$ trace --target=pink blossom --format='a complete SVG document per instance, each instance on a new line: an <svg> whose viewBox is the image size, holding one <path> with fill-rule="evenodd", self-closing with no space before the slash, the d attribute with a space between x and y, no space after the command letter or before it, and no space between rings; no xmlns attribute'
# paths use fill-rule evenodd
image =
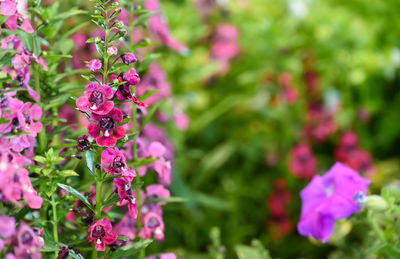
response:
<svg viewBox="0 0 400 259"><path fill-rule="evenodd" d="M108 114L114 107L114 102L105 100L113 98L113 92L111 88L107 85L100 85L96 82L94 82L89 84L84 92L84 95L80 97L76 100L76 104L79 110L85 112L89 110L97 114L102 115Z"/></svg>
<svg viewBox="0 0 400 259"><path fill-rule="evenodd" d="M228 61L233 58L239 54L240 49L238 45L238 39L239 33L236 27L232 25L226 23L222 23L217 26L214 38L211 49L211 57L214 59L224 61Z"/></svg>
<svg viewBox="0 0 400 259"><path fill-rule="evenodd" d="M157 198L166 198L170 197L170 193L168 189L166 189L163 185L159 184L153 184L146 187L146 199ZM166 202L158 202L157 204L161 206L166 204Z"/></svg>
<svg viewBox="0 0 400 259"><path fill-rule="evenodd" d="M17 2L16 4L15 0L3 0L5 1L1 2L0 7L1 11L1 15L7 16L14 15L17 11Z"/></svg>
<svg viewBox="0 0 400 259"><path fill-rule="evenodd" d="M2 216L0 216L0 236L6 239L7 238L11 237L15 232L15 224L16 222L14 217Z"/></svg>
<svg viewBox="0 0 400 259"><path fill-rule="evenodd" d="M41 257L41 253L40 251L43 244L43 241L41 237L37 236L34 232L29 226L24 223L21 223L20 227L18 228L17 235L17 246L14 247L14 250L16 258L25 258L40 259Z"/></svg>
<svg viewBox="0 0 400 259"><path fill-rule="evenodd" d="M116 94L118 100L129 100L142 107L146 107L147 105L144 103L138 100L134 93L132 95L130 88L130 84L126 83L127 84L119 85ZM124 81L121 76L118 76L112 75L112 80L118 80L118 82L122 82ZM130 76L133 76L131 75L127 74Z"/></svg>
<svg viewBox="0 0 400 259"><path fill-rule="evenodd" d="M300 144L293 147L290 152L289 169L293 174L296 177L304 179L311 179L315 173L317 168L316 162L317 164L316 158L314 157L310 148L307 144Z"/></svg>
<svg viewBox="0 0 400 259"><path fill-rule="evenodd" d="M118 51L116 47L112 46L113 47L109 47L107 50L108 55L113 56L111 55L116 55Z"/></svg>
<svg viewBox="0 0 400 259"><path fill-rule="evenodd" d="M118 108L113 108L109 113L104 115L100 115L92 113L90 118L98 123L90 123L87 128L89 136L96 139L97 144L100 146L112 147L116 145L117 140L122 138L125 136L126 130L122 126L118 126L117 123L121 123L123 119L122 113ZM104 134L101 136L101 132Z"/></svg>
<svg viewBox="0 0 400 259"><path fill-rule="evenodd" d="M161 13L157 13L150 17L149 22L148 29L150 34L160 42L165 45L174 50L183 53L187 52L187 47L183 44L179 42L172 36L170 32L167 24ZM159 0L145 0L144 5L145 9L152 11L160 11Z"/></svg>
<svg viewBox="0 0 400 259"><path fill-rule="evenodd" d="M137 224L136 218L134 218L128 213L129 214L125 214L121 221L114 227L115 232L120 236L123 236L129 239L134 239L136 236L136 222Z"/></svg>
<svg viewBox="0 0 400 259"><path fill-rule="evenodd" d="M131 180L128 179L124 177L122 178L116 178L115 177L114 182L117 188L119 197L120 197L120 202L121 204L124 200L128 201L128 207L129 213L131 217L136 218L138 213L137 206L136 197L136 193L133 192L131 188Z"/></svg>
<svg viewBox="0 0 400 259"><path fill-rule="evenodd" d="M171 93L171 88L169 84L166 80L166 76L165 73L159 65L155 61L149 65L149 73L146 75L144 77L140 84L136 88L136 92L138 96L142 96L146 91L158 90L158 92L149 97L146 101L147 104L151 105L155 103L159 100L168 97Z"/></svg>
<svg viewBox="0 0 400 259"><path fill-rule="evenodd" d="M131 68L126 72L125 72L123 76L124 80L128 82L131 85L136 85L140 82L140 78L135 69L136 68Z"/></svg>
<svg viewBox="0 0 400 259"><path fill-rule="evenodd" d="M125 157L121 151L117 148L107 148L102 152L101 157L101 165L103 169L103 170L112 175L114 175L120 173L127 170L126 160Z"/></svg>
<svg viewBox="0 0 400 259"><path fill-rule="evenodd" d="M88 68L90 71L97 72L101 69L102 65L101 61L97 59L93 59L88 62Z"/></svg>
<svg viewBox="0 0 400 259"><path fill-rule="evenodd" d="M112 231L112 226L110 222L107 218L104 218L104 219L97 221L88 228L88 232L90 233L88 237L88 241L93 244L94 241L95 243L95 247L97 251L104 251L105 249L105 245L109 245L114 243L117 239L117 235Z"/></svg>
<svg viewBox="0 0 400 259"><path fill-rule="evenodd" d="M126 65L128 65L137 61L137 60L134 54L132 53L127 52L125 53L121 56L121 57L123 61Z"/></svg>
<svg viewBox="0 0 400 259"><path fill-rule="evenodd" d="M189 117L185 114L180 112L176 112L175 114L174 112L174 121L176 125L179 130L183 131L187 129L189 125Z"/></svg>
<svg viewBox="0 0 400 259"><path fill-rule="evenodd" d="M163 241L164 239L164 224L162 219L161 216L156 213L152 212L149 212L143 216L143 227L139 235L143 238L147 239L152 238L153 234L155 239L159 242Z"/></svg>

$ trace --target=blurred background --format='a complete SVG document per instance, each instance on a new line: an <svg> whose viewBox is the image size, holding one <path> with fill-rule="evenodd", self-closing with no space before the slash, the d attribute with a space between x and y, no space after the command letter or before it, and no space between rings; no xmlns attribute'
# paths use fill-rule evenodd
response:
<svg viewBox="0 0 400 259"><path fill-rule="evenodd" d="M362 225L357 226L357 215L353 221L341 220L335 227L335 232L327 245L298 235L296 228L301 206L299 193L315 174L323 174L337 161L343 162L373 181L371 191L375 191L384 184L399 178L400 126L398 115L400 108L399 76L400 58L400 16L396 15L400 7L400 1L338 0L160 0L160 11L173 39L152 49L162 54L150 67L148 72L155 77L144 82L160 85L161 90L171 92L172 97L165 102L172 102L174 120L168 122L163 113L156 113L158 121L153 123L167 128L167 135L174 148L172 195L186 198L186 202L164 205L165 241L151 246L150 251L175 251L179 258L237 258L260 258L256 254L266 248L274 258L368 258L360 248L366 238ZM85 27L84 32L72 34L73 41L65 41L63 49L75 49L73 62L89 60L90 49L84 44L90 30ZM88 9L92 2L82 2L82 8ZM122 5L129 5L130 1L121 0ZM72 63L76 69L85 65Z"/></svg>
<svg viewBox="0 0 400 259"><path fill-rule="evenodd" d="M274 257L289 258L334 258L345 255L356 256L363 236L346 224L341 225L345 232L353 231L347 240L341 240L341 233L336 233L331 244L323 245L298 235L296 227L300 212L299 192L314 174L323 174L337 160L346 163L373 181L373 190L387 181L398 178L399 165L400 123L398 119L400 96L398 89L400 59L399 16L395 13L400 7L400 2L393 0L378 1L304 0L193 0L162 1L162 8L174 36L189 47L190 52L186 55L171 54L159 61L160 65L165 69L175 97L190 119L189 127L185 133L170 131L169 135L176 148L173 183L171 188L174 195L188 198L188 203L172 205L165 207L166 241L160 246L173 247L194 259L196 254L207 252L211 245L210 232L213 227L220 228L222 245L226 248L226 258L232 258L239 243L249 245L254 238L259 239Z"/></svg>

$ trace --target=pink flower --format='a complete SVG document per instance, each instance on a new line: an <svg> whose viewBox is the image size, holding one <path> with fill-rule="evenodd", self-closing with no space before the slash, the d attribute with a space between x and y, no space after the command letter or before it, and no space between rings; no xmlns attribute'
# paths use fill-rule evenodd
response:
<svg viewBox="0 0 400 259"><path fill-rule="evenodd" d="M6 239L14 235L15 231L15 226L16 222L14 217L2 216L0 216L0 236ZM0 250L1 252L1 248Z"/></svg>
<svg viewBox="0 0 400 259"><path fill-rule="evenodd" d="M17 11L17 3L13 0L4 0L0 5L1 12L0 14L6 16L14 15Z"/></svg>
<svg viewBox="0 0 400 259"><path fill-rule="evenodd" d="M239 54L240 49L238 45L238 41L239 33L236 27L230 24L222 23L217 26L215 34L214 40L211 47L211 57L214 59L224 61L228 61L233 58Z"/></svg>
<svg viewBox="0 0 400 259"><path fill-rule="evenodd" d="M128 208L130 216L134 218L137 218L138 210L137 211L136 193L133 192L131 188L131 180L128 179L124 177L122 178L116 178L115 177L114 182L117 188L118 194L120 198L120 202L121 206L124 200L128 201Z"/></svg>
<svg viewBox="0 0 400 259"><path fill-rule="evenodd" d="M91 243L95 242L95 247L97 251L104 251L105 249L105 245L109 245L114 243L117 239L117 235L113 233L112 228L112 226L110 222L107 218L104 218L104 219L97 221L88 228L88 232L90 233L88 237L88 241Z"/></svg>
<svg viewBox="0 0 400 259"><path fill-rule="evenodd" d="M43 241L41 237L37 236L34 232L29 226L22 222L19 228L18 227L17 238L17 246L14 247L14 250L16 258L25 258L40 259L41 257L41 253L40 251L43 244Z"/></svg>
<svg viewBox="0 0 400 259"><path fill-rule="evenodd" d="M137 61L137 60L134 54L132 53L126 52L128 53L124 53L121 57L123 61L126 65L128 65Z"/></svg>
<svg viewBox="0 0 400 259"><path fill-rule="evenodd" d="M145 214L143 218L143 227L140 233L138 234L143 238L148 239L152 237L154 234L154 238L159 242L163 241L164 239L164 224L162 219L161 216L156 213L152 212L148 212L150 213Z"/></svg>
<svg viewBox="0 0 400 259"><path fill-rule="evenodd" d="M172 36L170 32L167 24L165 20L160 13L156 13L149 18L149 22L148 29L150 34L160 42L166 46L176 51L183 53L187 52L187 47L183 44L179 42ZM145 9L152 11L159 11L160 8L158 0L145 0L144 5Z"/></svg>
<svg viewBox="0 0 400 259"><path fill-rule="evenodd" d="M102 65L101 61L97 59L93 59L88 62L88 68L90 71L97 72L101 69Z"/></svg>
<svg viewBox="0 0 400 259"><path fill-rule="evenodd" d="M108 55L113 56L111 55L116 55L118 51L116 47L112 46L113 47L109 47L107 50Z"/></svg>
<svg viewBox="0 0 400 259"><path fill-rule="evenodd" d="M127 170L126 160L125 157L121 151L117 148L107 148L102 152L101 157L101 165L103 169L103 170L112 175L114 175L120 173Z"/></svg>
<svg viewBox="0 0 400 259"><path fill-rule="evenodd" d="M337 127L336 123L334 119L334 114L324 109L323 104L319 102L310 104L307 108L307 123L305 127L305 133L311 137L315 140L319 142L323 141L326 137L336 132L337 131Z"/></svg>
<svg viewBox="0 0 400 259"><path fill-rule="evenodd" d="M89 84L84 93L84 96L79 97L76 101L76 105L80 111L85 112L89 110L97 114L102 115L108 114L114 107L114 103L111 101L106 101L106 99L113 99L113 92L111 88L107 85L100 85L96 82L94 82Z"/></svg>
<svg viewBox="0 0 400 259"><path fill-rule="evenodd" d="M153 184L146 187L146 199L157 198L166 198L170 197L170 193L168 189L166 189L163 185L159 184ZM161 206L166 204L166 202L159 202L156 204Z"/></svg>
<svg viewBox="0 0 400 259"><path fill-rule="evenodd" d="M134 218L129 214L125 214L125 215L122 219L114 228L115 232L120 236L123 236L129 239L134 239L136 236L136 218Z"/></svg>
<svg viewBox="0 0 400 259"><path fill-rule="evenodd" d="M189 125L189 117L185 114L180 112L176 112L175 114L174 112L174 121L176 125L179 130L183 131L187 129Z"/></svg>
<svg viewBox="0 0 400 259"><path fill-rule="evenodd" d="M317 162L315 157L314 157L310 148L307 144L300 144L293 147L290 152L289 169L295 177L305 179L311 179L315 173L317 168L316 167Z"/></svg>
<svg viewBox="0 0 400 259"><path fill-rule="evenodd" d="M126 81L131 85L136 85L140 82L140 78L135 69L136 68L130 68L128 71L123 74L123 77L125 81Z"/></svg>
<svg viewBox="0 0 400 259"><path fill-rule="evenodd" d="M111 147L115 146L117 140L122 138L125 136L126 130L122 126L118 126L117 123L121 123L123 119L122 113L118 108L113 108L109 113L104 115L100 115L92 113L90 118L98 123L90 123L87 128L89 136L96 139L97 144L100 146ZM101 131L104 134L101 137Z"/></svg>
<svg viewBox="0 0 400 259"><path fill-rule="evenodd" d="M158 142L154 142L150 144L149 148L149 152L152 157L158 158L158 160L153 163L154 170L158 173L159 179L162 184L166 185L170 185L171 181L171 166L170 161L165 160L164 155L166 151L165 147L160 143Z"/></svg>
<svg viewBox="0 0 400 259"><path fill-rule="evenodd" d="M147 105L144 103L139 101L135 95L131 93L130 86L127 82L126 84L120 85L118 87L116 94L118 100L129 100L142 107L146 107ZM118 82L123 82L123 80L121 76L118 76L112 75L112 80L118 80Z"/></svg>

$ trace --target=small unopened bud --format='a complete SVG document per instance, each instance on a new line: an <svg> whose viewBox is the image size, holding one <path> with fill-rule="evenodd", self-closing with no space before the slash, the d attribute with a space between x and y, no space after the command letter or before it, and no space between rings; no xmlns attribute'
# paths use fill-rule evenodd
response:
<svg viewBox="0 0 400 259"><path fill-rule="evenodd" d="M121 21L119 21L116 23L116 27L119 29L123 29L124 27L124 23Z"/></svg>
<svg viewBox="0 0 400 259"><path fill-rule="evenodd" d="M381 196L377 195L369 195L371 196L367 196L367 203L366 207L372 210L381 211L385 210L388 208L388 204Z"/></svg>
<svg viewBox="0 0 400 259"><path fill-rule="evenodd" d="M94 42L98 44L101 43L101 38L99 37L95 37Z"/></svg>

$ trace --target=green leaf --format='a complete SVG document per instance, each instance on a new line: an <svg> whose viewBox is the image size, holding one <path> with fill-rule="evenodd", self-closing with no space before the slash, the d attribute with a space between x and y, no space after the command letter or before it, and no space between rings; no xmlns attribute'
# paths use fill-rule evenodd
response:
<svg viewBox="0 0 400 259"><path fill-rule="evenodd" d="M158 159L151 157L149 158L137 159L134 163L133 161L133 166L136 168L142 166L147 165L156 161Z"/></svg>
<svg viewBox="0 0 400 259"><path fill-rule="evenodd" d="M65 177L72 176L79 176L79 174L72 170L62 170L60 173L61 176L67 176Z"/></svg>
<svg viewBox="0 0 400 259"><path fill-rule="evenodd" d="M94 164L96 160L96 153L94 151L90 150L89 150L85 152L85 157L87 166L93 175L95 175Z"/></svg>
<svg viewBox="0 0 400 259"><path fill-rule="evenodd" d="M170 197L166 198L157 198L147 199L143 202L148 203L164 202L171 203L175 203L186 202L187 200L186 198L178 197Z"/></svg>
<svg viewBox="0 0 400 259"><path fill-rule="evenodd" d="M135 27L140 26L138 25L143 25L150 17L156 13L157 12L146 12L141 15L134 21L132 26Z"/></svg>
<svg viewBox="0 0 400 259"><path fill-rule="evenodd" d="M34 160L40 163L44 164L46 160L46 158L42 156L36 156L32 158L34 159L32 160Z"/></svg>
<svg viewBox="0 0 400 259"><path fill-rule="evenodd" d="M60 14L51 19L50 19L49 23L52 23L59 20L64 20L70 17L75 16L81 14L86 14L87 12L87 11L75 9L73 9L66 12Z"/></svg>
<svg viewBox="0 0 400 259"><path fill-rule="evenodd" d="M161 54L159 53L153 53L148 55L147 55L144 59L139 65L138 69L136 70L139 72L141 72L147 69L151 63L161 57Z"/></svg>
<svg viewBox="0 0 400 259"><path fill-rule="evenodd" d="M242 245L237 245L235 248L237 255L239 259L246 259L250 258L255 259L270 259L271 257L267 254L261 253L259 250L259 249L253 247Z"/></svg>
<svg viewBox="0 0 400 259"><path fill-rule="evenodd" d="M135 182L131 187L132 190L137 190L141 188L143 186L144 182Z"/></svg>
<svg viewBox="0 0 400 259"><path fill-rule="evenodd" d="M115 204L119 201L120 201L120 199L117 193L114 192L108 199L104 202L103 207L104 208L111 206Z"/></svg>
<svg viewBox="0 0 400 259"><path fill-rule="evenodd" d="M141 250L145 248L150 245L153 241L154 240L148 239L143 239L145 240L140 240L132 243L132 244L125 246L122 247L117 250L112 254L111 259L116 259L124 257L131 258L133 257L128 257L132 255L133 255L137 253Z"/></svg>
<svg viewBox="0 0 400 259"><path fill-rule="evenodd" d="M93 208L88 199L78 191L72 187L70 186L58 183L57 185L61 188L65 190L76 197L80 200L92 210L93 210Z"/></svg>

